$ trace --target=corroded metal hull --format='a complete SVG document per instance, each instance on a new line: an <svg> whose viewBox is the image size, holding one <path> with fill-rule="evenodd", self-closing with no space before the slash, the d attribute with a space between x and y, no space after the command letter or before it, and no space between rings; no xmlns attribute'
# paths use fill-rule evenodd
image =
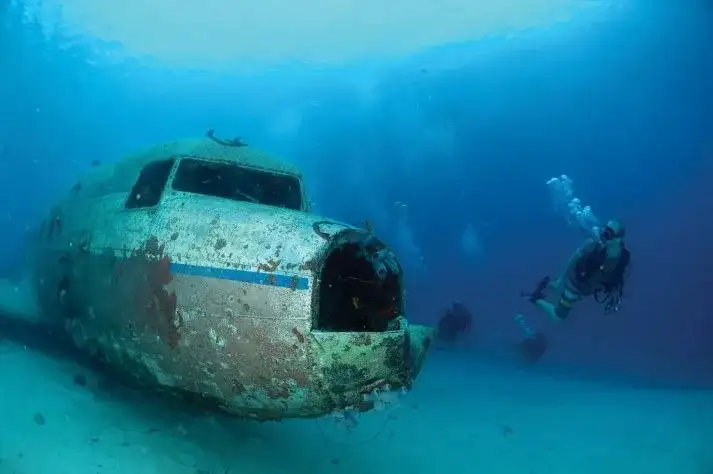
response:
<svg viewBox="0 0 713 474"><path fill-rule="evenodd" d="M369 267L351 249L374 256L389 250L368 232L306 213L166 191L158 207L126 211L123 207L127 196L121 193L76 195L54 208L32 243L35 265L34 281L43 321L63 327L79 348L135 379L148 389L203 402L236 416L264 419L319 416L344 407L371 408L366 395L379 387L409 387L421 368L431 339L430 328L410 325L402 315L403 302L398 269L389 278L368 283L386 288L379 294L353 276L333 277L351 264L359 276ZM363 318L364 330L348 322L348 318ZM159 149L174 157L175 150ZM331 287L344 284L338 292Z"/></svg>

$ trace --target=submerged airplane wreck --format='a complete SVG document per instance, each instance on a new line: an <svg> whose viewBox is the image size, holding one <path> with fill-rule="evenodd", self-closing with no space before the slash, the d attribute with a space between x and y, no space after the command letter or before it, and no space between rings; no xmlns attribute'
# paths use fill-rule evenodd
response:
<svg viewBox="0 0 713 474"><path fill-rule="evenodd" d="M143 388L203 403L233 415L263 420L318 416L349 407L370 410L369 393L385 388L409 388L422 367L432 337L430 328L410 325L403 315L404 295L401 266L393 252L371 232L311 214L299 169L239 142L216 139L210 132L206 138L183 140L156 146L116 163L99 166L78 182L64 201L57 203L29 243L32 263L31 285L39 314L7 316L33 323L56 326L78 349L139 382Z"/></svg>

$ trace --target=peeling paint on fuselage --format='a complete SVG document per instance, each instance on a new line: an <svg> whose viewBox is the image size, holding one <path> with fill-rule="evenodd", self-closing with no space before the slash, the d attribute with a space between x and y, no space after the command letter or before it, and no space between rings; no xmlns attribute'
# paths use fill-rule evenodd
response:
<svg viewBox="0 0 713 474"><path fill-rule="evenodd" d="M266 410L277 403L276 412L289 412L290 405L301 411L312 374L314 361L305 338L294 334L309 331L306 322L295 321L287 326L265 322L260 313L261 305L246 295L236 297L242 285L233 282L181 275L170 275L168 271L170 260L150 239L142 249L125 257L107 253L73 260L72 266L73 282L70 294L73 310L69 312L61 311L65 327L73 336L76 343L98 353L113 365L135 368L137 363L145 367L138 375L161 386L198 393L205 397L233 405L225 408L237 412L244 396L252 397ZM274 288L270 291L294 291L290 289Z"/></svg>
<svg viewBox="0 0 713 474"><path fill-rule="evenodd" d="M247 287L244 283L167 273L170 258L150 238L140 251L78 255L71 258L73 281L68 301L72 301L72 313L62 312L65 326L77 344L138 379L143 384L188 400L197 395L221 409L237 416L265 419L318 416L340 407L362 405L364 392L373 381L386 380L394 388L408 384L412 377L402 359L406 354L405 333L400 331L376 334L311 333L309 319L276 321L269 301L280 293L293 293L294 289L265 286ZM265 299L256 298L263 291Z"/></svg>
<svg viewBox="0 0 713 474"><path fill-rule="evenodd" d="M319 416L347 406L365 407L364 393L385 383L394 388L409 385L421 366L429 337L424 332L415 341L406 320L400 317L400 329L381 333L324 333L313 330L313 315L317 308L320 270L329 241L311 229L317 221L324 236L347 230L357 233L363 231L305 213L166 190L157 207L126 210L124 204L127 194L117 193L83 198L81 189L61 206L54 207L36 242L35 284L45 320L62 327L71 335L75 345L146 387L239 416L266 419ZM83 189L99 189L88 179ZM135 179L140 167L124 175Z"/></svg>

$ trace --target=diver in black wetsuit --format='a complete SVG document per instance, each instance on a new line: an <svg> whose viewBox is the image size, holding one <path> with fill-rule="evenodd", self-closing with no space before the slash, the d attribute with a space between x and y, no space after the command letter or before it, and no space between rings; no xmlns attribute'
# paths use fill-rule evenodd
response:
<svg viewBox="0 0 713 474"><path fill-rule="evenodd" d="M471 314L465 306L459 302L454 302L450 308L448 308L440 319L438 325L437 337L441 341L449 343L455 343L461 334L471 331L473 319Z"/></svg>
<svg viewBox="0 0 713 474"><path fill-rule="evenodd" d="M630 252L624 242L625 229L619 220L612 220L602 230L598 239L588 239L571 257L561 277L552 282L548 276L541 280L532 294L522 294L543 311L552 319L558 321L567 318L574 304L589 296L594 296L596 301L604 304L606 313L617 312L620 306L625 278L630 262ZM546 299L545 290L549 288L559 294L559 301L555 304Z"/></svg>

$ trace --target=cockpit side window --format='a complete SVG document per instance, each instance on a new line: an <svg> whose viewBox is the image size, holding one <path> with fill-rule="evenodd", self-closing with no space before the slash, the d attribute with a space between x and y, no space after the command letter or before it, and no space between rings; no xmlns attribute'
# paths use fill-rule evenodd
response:
<svg viewBox="0 0 713 474"><path fill-rule="evenodd" d="M126 209L144 208L156 206L159 202L166 185L174 163L174 159L151 162L143 168L136 182L133 187L125 204Z"/></svg>
<svg viewBox="0 0 713 474"><path fill-rule="evenodd" d="M177 191L216 197L296 210L302 210L302 194L301 183L298 177L293 175L274 173L269 171L251 168L232 163L218 163L194 159L182 158L172 183L172 188Z"/></svg>

